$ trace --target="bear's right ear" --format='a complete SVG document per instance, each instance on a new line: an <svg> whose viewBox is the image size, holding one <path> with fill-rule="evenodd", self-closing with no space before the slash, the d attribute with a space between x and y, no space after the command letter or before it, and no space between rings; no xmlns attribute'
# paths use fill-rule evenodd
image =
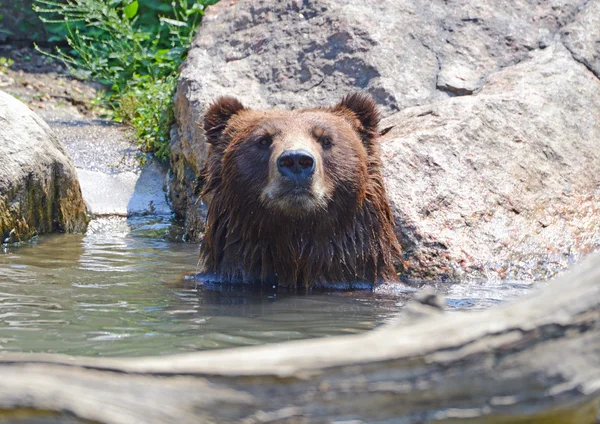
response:
<svg viewBox="0 0 600 424"><path fill-rule="evenodd" d="M221 137L222 133L226 127L229 120L232 116L241 111L246 109L238 100L230 96L219 97L214 103L213 102L210 106L204 116L203 125L204 132L207 143L214 144L218 143Z"/></svg>

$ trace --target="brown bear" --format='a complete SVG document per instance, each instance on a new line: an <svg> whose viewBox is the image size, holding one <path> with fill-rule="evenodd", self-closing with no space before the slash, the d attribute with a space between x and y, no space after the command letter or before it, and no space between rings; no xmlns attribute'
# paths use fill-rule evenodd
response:
<svg viewBox="0 0 600 424"><path fill-rule="evenodd" d="M250 110L233 97L222 97L209 107L205 115L203 126L209 151L205 174L205 184L202 195L208 206L206 231L200 252L201 278L226 283L255 283L303 288L379 283L396 280L395 263L399 263L401 250L393 229L393 221L380 171L380 160L377 143L379 116L376 105L370 96L358 93L347 96L334 107L294 110Z"/></svg>

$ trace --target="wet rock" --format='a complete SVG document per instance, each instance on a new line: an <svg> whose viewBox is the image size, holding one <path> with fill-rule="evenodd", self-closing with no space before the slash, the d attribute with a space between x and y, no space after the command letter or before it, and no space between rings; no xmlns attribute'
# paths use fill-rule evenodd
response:
<svg viewBox="0 0 600 424"><path fill-rule="evenodd" d="M464 0L434 3L422 0L386 0L366 3L361 0L289 0L278 2L263 0L221 0L218 4L209 8L182 69L175 101L176 124L172 134L172 169L171 194L174 210L186 219L189 239L198 240L202 232L202 219L197 199L202 183L201 175L207 152L198 124L206 105L220 95L235 95L244 103L256 108L278 107L291 108L331 104L350 91L365 90L377 100L386 116L405 108L476 93L490 76L499 70L525 60L532 50L548 48L560 38L560 29L573 23L573 33L584 33L594 23L582 15L586 0L555 0L536 2L528 0L475 2Z"/></svg>
<svg viewBox="0 0 600 424"><path fill-rule="evenodd" d="M600 81L584 66L576 61L561 44L533 52L521 63L493 74L479 92L472 96L458 97L404 110L386 119L382 126L395 126L382 141L384 174L399 236L405 248L408 267L405 276L412 279L515 278L547 278L581 256L600 246Z"/></svg>
<svg viewBox="0 0 600 424"><path fill-rule="evenodd" d="M76 173L71 160L57 138L44 121L29 110L27 106L4 92L0 92L0 162L0 242L7 241L11 242L24 240L34 235L56 231L73 232L84 232L87 225L87 215Z"/></svg>

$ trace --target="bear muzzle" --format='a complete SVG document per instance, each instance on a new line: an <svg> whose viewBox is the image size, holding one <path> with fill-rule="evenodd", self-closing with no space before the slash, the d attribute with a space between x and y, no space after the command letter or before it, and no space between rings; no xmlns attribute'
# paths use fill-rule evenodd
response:
<svg viewBox="0 0 600 424"><path fill-rule="evenodd" d="M289 182L298 188L307 188L311 183L315 170L315 159L313 155L307 151L302 149L297 150L287 150L282 153L277 160L277 166L280 174Z"/></svg>
<svg viewBox="0 0 600 424"><path fill-rule="evenodd" d="M324 179L323 164L319 157L308 148L296 148L289 146L273 155L269 165L269 176L266 186L262 189L260 197L261 201L265 207L276 210L290 216L299 216L325 209L330 198Z"/></svg>

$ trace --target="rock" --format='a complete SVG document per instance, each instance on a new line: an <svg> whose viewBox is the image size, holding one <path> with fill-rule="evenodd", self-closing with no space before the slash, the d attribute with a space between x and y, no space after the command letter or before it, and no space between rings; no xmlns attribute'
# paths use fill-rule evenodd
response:
<svg viewBox="0 0 600 424"><path fill-rule="evenodd" d="M560 29L581 19L582 25L593 26L593 22L583 16L586 0L553 0L537 3L530 0L473 2L466 0L433 3L422 0L383 0L367 4L361 0L288 0L276 3L265 0L223 0L208 9L182 69L175 100L176 124L172 132L171 159L173 174L170 190L175 213L185 218L190 240L198 240L202 232L202 217L197 199L202 183L202 173L207 151L198 123L207 104L221 95L234 95L253 108L279 107L292 108L331 104L349 92L359 89L369 92L377 100L386 116L404 108L476 92L494 72L525 59L530 51L551 46L560 35Z"/></svg>
<svg viewBox="0 0 600 424"><path fill-rule="evenodd" d="M56 231L73 232L84 232L87 225L86 208L82 198L80 188L72 162L56 137L45 122L19 101L4 92L0 92L0 169L0 242L7 241L11 242L24 240L34 235Z"/></svg>
<svg viewBox="0 0 600 424"><path fill-rule="evenodd" d="M164 165L156 161L151 161L143 167L141 172L126 171L117 173L109 173L78 168L77 172L80 180L83 197L89 212L94 216L124 216L147 215L171 215L172 211L166 200L165 189L167 178L167 171Z"/></svg>
<svg viewBox="0 0 600 424"><path fill-rule="evenodd" d="M58 136L73 160L80 183L84 201L90 214L96 216L172 215L172 210L168 203L166 194L168 167L157 160L146 158L144 166L140 164L138 156L140 152L130 128L104 119L96 119L82 114L72 108L50 108L41 113L45 120Z"/></svg>
<svg viewBox="0 0 600 424"><path fill-rule="evenodd" d="M586 3L586 4L571 23L562 29L562 38L565 45L572 53L576 60L580 61L598 77L600 78L600 0L592 0Z"/></svg>
<svg viewBox="0 0 600 424"><path fill-rule="evenodd" d="M495 73L477 95L453 98L423 106L408 108L386 119L382 126L395 126L382 141L384 175L400 238L405 248L408 267L405 276L410 279L514 278L548 278L571 262L600 245L600 81L582 65L576 62L565 48L558 44L550 48L530 53L529 58L519 64Z"/></svg>
<svg viewBox="0 0 600 424"><path fill-rule="evenodd" d="M477 90L480 86L481 74L461 65L455 66L446 66L440 70L437 82L437 87L441 90L458 95L466 95L471 94Z"/></svg>

